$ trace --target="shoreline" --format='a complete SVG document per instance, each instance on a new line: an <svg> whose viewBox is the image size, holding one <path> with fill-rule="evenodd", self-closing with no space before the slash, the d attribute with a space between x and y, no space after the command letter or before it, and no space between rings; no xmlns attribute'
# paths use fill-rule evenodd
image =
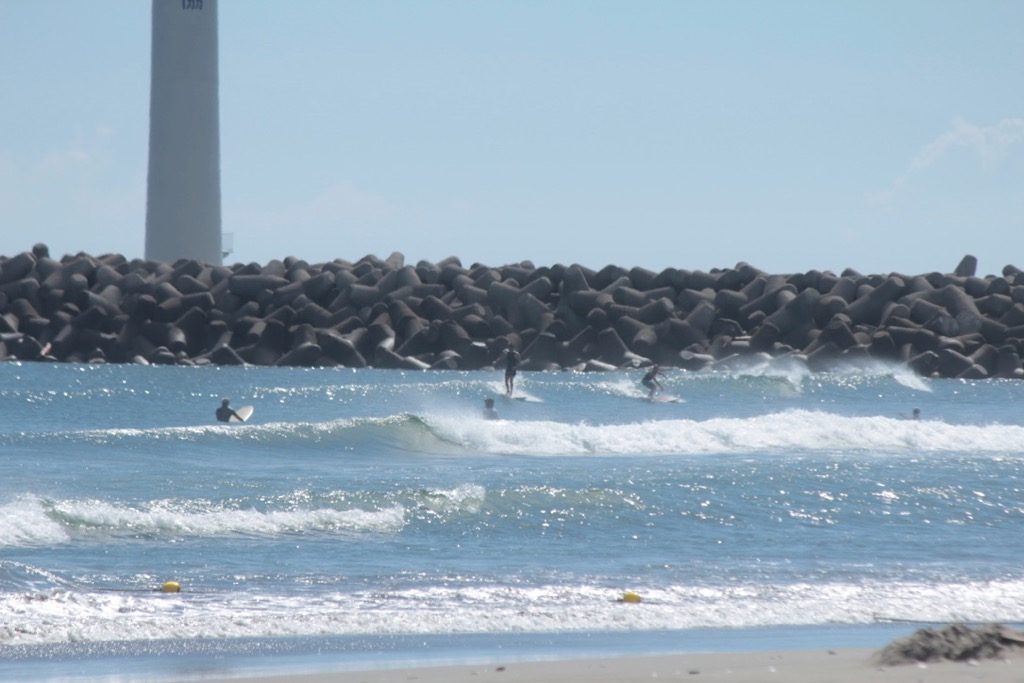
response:
<svg viewBox="0 0 1024 683"><path fill-rule="evenodd" d="M875 624L870 627L791 627L745 630L717 630L587 634L551 639L551 634L494 634L470 636L439 635L375 641L366 638L277 640L247 639L231 642L81 644L71 647L23 649L0 667L0 679L45 682L69 679L105 683L126 678L154 683L406 683L411 680L420 683L587 683L594 681L629 683L655 679L744 682L849 683L869 681L1024 681L1024 649L1010 649L992 659L881 665L879 655L893 643L907 640L911 633L905 626Z"/></svg>
<svg viewBox="0 0 1024 683"><path fill-rule="evenodd" d="M574 658L549 661L525 661L521 662L345 670L318 673L251 675L238 677L180 678L176 682L203 680L208 683L406 683L486 683L492 681L500 683L638 683L658 680L723 681L733 683L857 683L865 681L949 683L982 680L994 683L1013 683L1024 680L1024 657L960 662L947 661L884 667L875 661L876 651L867 647L831 650L779 650Z"/></svg>

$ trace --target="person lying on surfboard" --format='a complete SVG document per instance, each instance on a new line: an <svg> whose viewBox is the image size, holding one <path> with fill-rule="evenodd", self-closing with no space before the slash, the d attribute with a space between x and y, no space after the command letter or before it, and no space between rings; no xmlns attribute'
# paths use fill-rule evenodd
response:
<svg viewBox="0 0 1024 683"><path fill-rule="evenodd" d="M661 392L663 389L662 385L657 381L657 376L668 378L664 373L660 372L659 366L656 363L644 376L641 381L642 385L649 389L648 399L653 399L655 393Z"/></svg>
<svg viewBox="0 0 1024 683"><path fill-rule="evenodd" d="M216 409L216 419L221 422L229 422L232 417L235 417L239 422L244 422L244 419L235 412L229 405L229 399L223 399L220 407Z"/></svg>

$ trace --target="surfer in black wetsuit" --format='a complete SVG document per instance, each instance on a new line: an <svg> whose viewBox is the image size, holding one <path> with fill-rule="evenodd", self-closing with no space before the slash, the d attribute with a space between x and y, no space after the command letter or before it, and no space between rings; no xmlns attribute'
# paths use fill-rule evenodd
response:
<svg viewBox="0 0 1024 683"><path fill-rule="evenodd" d="M510 342L506 351L506 366L504 378L506 391L508 396L512 396L514 388L514 379L517 373L517 367L520 360L520 355Z"/></svg>
<svg viewBox="0 0 1024 683"><path fill-rule="evenodd" d="M644 376L641 381L641 384L649 390L648 398L652 400L656 392L662 391L663 387L657 380L657 376L666 377L664 373L660 372L658 365L654 365Z"/></svg>
<svg viewBox="0 0 1024 683"><path fill-rule="evenodd" d="M230 400L228 398L223 399L220 407L216 409L216 419L221 422L229 422L232 416L238 420L244 422L244 420L229 406Z"/></svg>

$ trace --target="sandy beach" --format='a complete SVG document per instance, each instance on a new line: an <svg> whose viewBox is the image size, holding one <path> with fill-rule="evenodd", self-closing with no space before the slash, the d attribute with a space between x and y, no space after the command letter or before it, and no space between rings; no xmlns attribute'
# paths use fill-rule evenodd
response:
<svg viewBox="0 0 1024 683"><path fill-rule="evenodd" d="M950 683L964 681L984 681L992 683L1024 683L1024 657L963 662L945 662L882 667L875 660L876 651L869 648L821 651L771 651L734 653L684 654L607 658L594 658L538 662L520 662L335 672L312 674L261 676L224 679L233 683L453 683L590 683L598 682L645 683L655 680L720 681L734 683L854 683L878 681L901 683Z"/></svg>

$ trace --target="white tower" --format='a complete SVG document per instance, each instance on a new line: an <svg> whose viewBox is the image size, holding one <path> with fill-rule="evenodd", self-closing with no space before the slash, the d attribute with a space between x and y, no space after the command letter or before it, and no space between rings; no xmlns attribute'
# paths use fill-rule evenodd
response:
<svg viewBox="0 0 1024 683"><path fill-rule="evenodd" d="M153 0L149 149L145 253L147 259L171 263L184 257L214 264L222 263L219 141L218 54L217 0Z"/></svg>

